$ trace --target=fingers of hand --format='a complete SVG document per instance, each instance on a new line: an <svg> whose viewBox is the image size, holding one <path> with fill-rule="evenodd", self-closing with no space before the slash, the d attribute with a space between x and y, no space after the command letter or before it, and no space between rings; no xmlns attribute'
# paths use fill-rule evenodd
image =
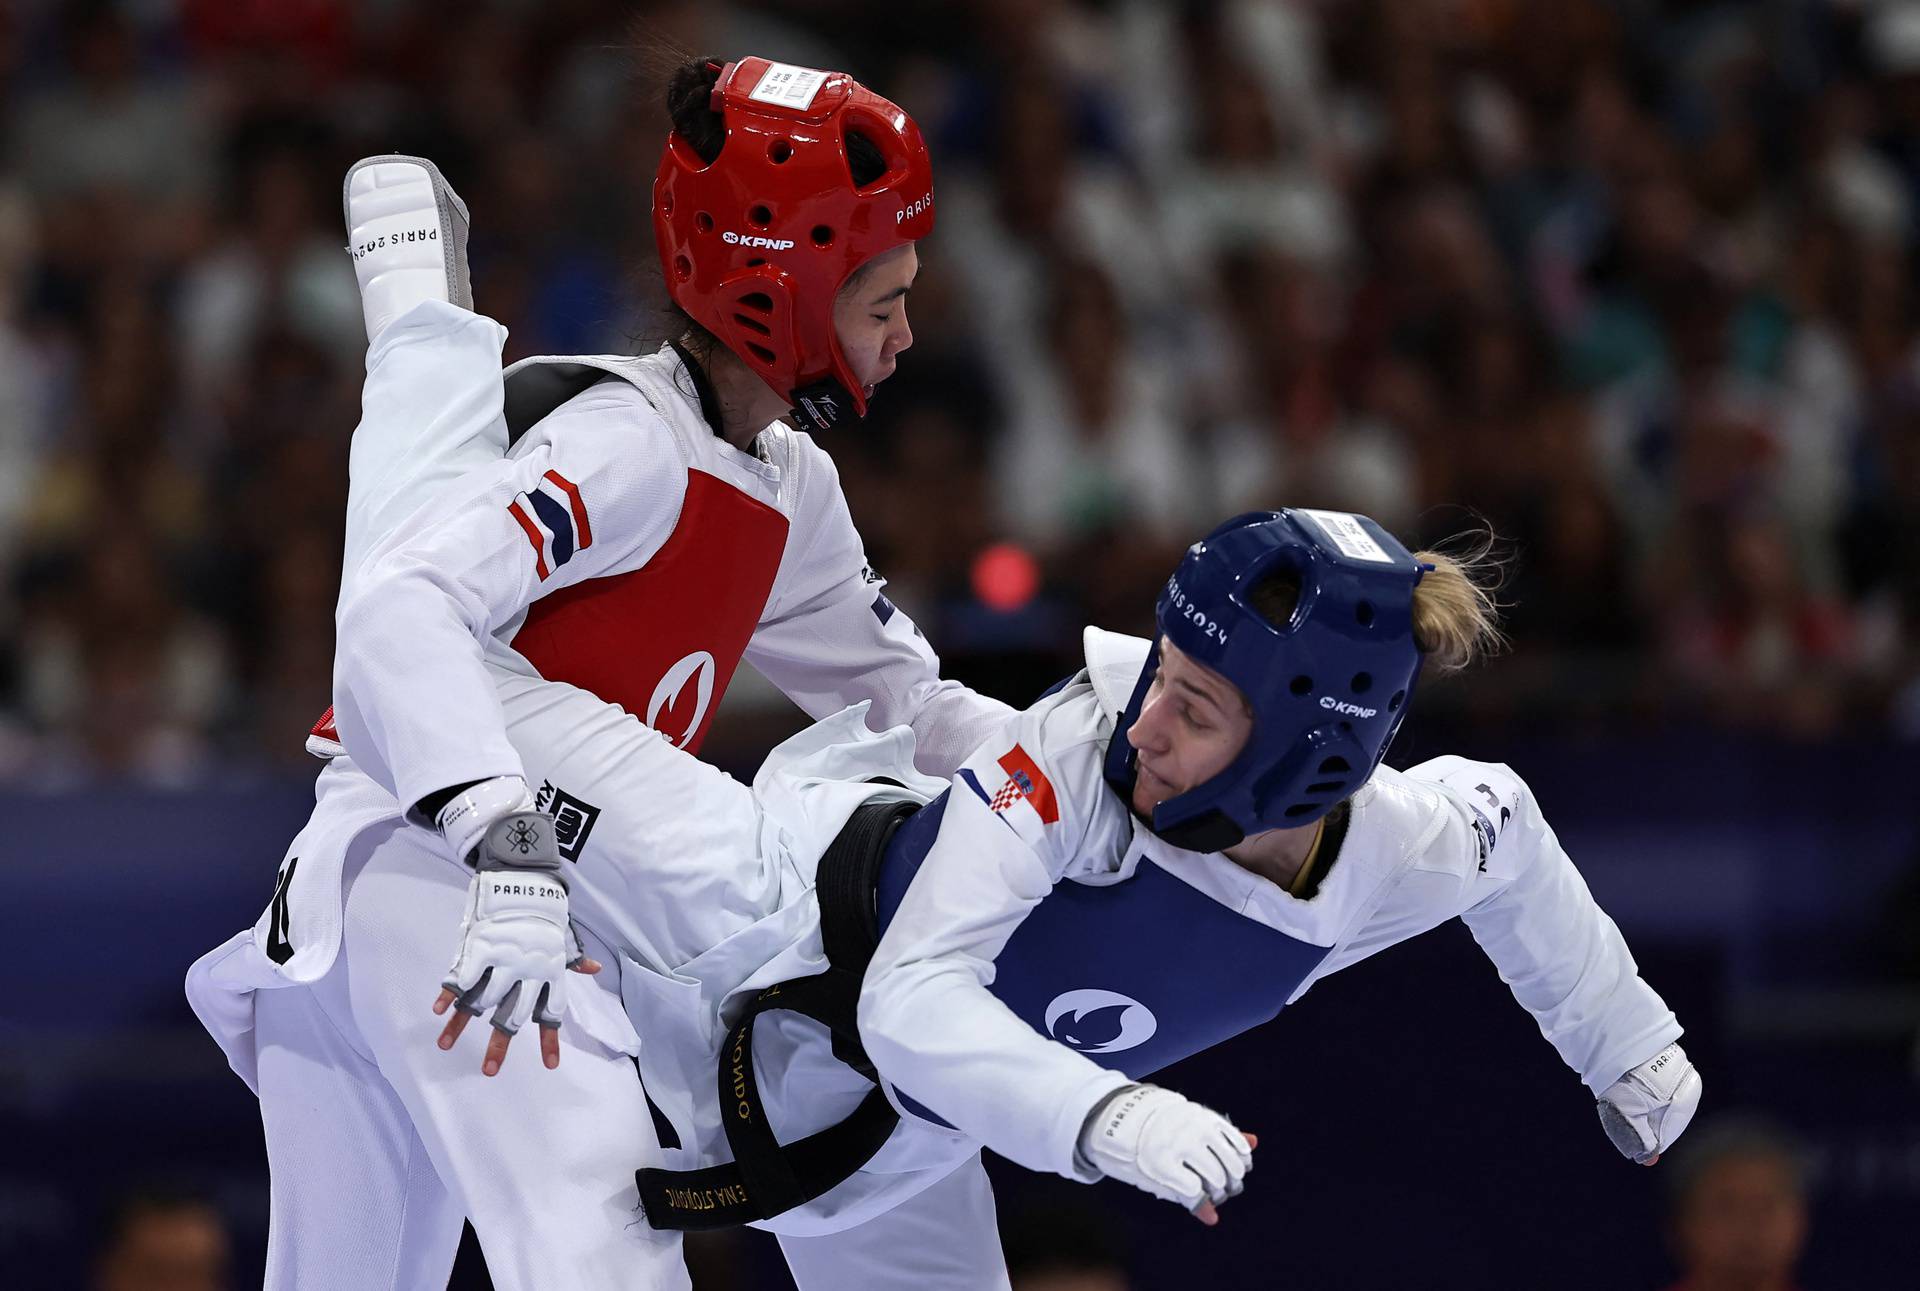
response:
<svg viewBox="0 0 1920 1291"><path fill-rule="evenodd" d="M561 1025L561 1017L551 1006L551 1002L556 992L555 983L549 982L541 985L531 1011L531 1020L544 1029L558 1029Z"/></svg>
<svg viewBox="0 0 1920 1291"><path fill-rule="evenodd" d="M1203 1201L1196 1207L1192 1208L1191 1213L1203 1224L1209 1226L1217 1225L1219 1221L1217 1211L1212 1203Z"/></svg>
<svg viewBox="0 0 1920 1291"><path fill-rule="evenodd" d="M1243 1180L1251 1165L1251 1155L1242 1137L1224 1117L1213 1116L1213 1124L1201 1139L1199 1151L1190 1158L1189 1163L1206 1183L1208 1198L1218 1204L1238 1194L1243 1190Z"/></svg>
<svg viewBox="0 0 1920 1291"><path fill-rule="evenodd" d="M530 1018L534 1004L534 993L525 981L516 981L507 991L493 1011L490 1020L491 1025L497 1030L510 1036L517 1033Z"/></svg>
<svg viewBox="0 0 1920 1291"><path fill-rule="evenodd" d="M1136 1181L1136 1185L1159 1199L1175 1203L1190 1211L1209 1202L1208 1190L1195 1171L1182 1167L1175 1177L1161 1178L1147 1177Z"/></svg>
<svg viewBox="0 0 1920 1291"><path fill-rule="evenodd" d="M550 984L542 984L536 993L531 982L522 980L514 983L494 1011L490 1023L494 1030L482 1066L483 1073L489 1076L497 1074L513 1036L539 1013L543 1012L550 993ZM548 1013L540 1023L544 1034L550 1026L557 1027L560 1019Z"/></svg>
<svg viewBox="0 0 1920 1291"><path fill-rule="evenodd" d="M585 951L579 935L578 926L569 918L566 931L566 966L571 970L589 974L597 973L600 969L600 964L588 956Z"/></svg>
<svg viewBox="0 0 1920 1291"><path fill-rule="evenodd" d="M490 983L492 969L483 970L476 982L464 990L457 990L458 982L451 979L445 983L433 1007L435 1015L446 1015L451 1008L452 1014L437 1043L442 1050L450 1049L457 1041L470 1019L480 1011L479 999L485 994Z"/></svg>
<svg viewBox="0 0 1920 1291"><path fill-rule="evenodd" d="M1244 1190L1245 1164L1236 1154L1220 1159L1226 1178L1224 1190L1213 1198L1217 1201L1223 1201L1239 1195Z"/></svg>
<svg viewBox="0 0 1920 1291"><path fill-rule="evenodd" d="M1229 1174L1224 1164L1216 1153L1209 1149L1204 1148L1189 1155L1183 1163L1186 1169L1199 1178L1201 1195L1213 1200L1224 1200L1229 1182Z"/></svg>
<svg viewBox="0 0 1920 1291"><path fill-rule="evenodd" d="M441 1033L438 1042L439 1048L444 1051L452 1048L473 1016L472 1014L456 1009Z"/></svg>
<svg viewBox="0 0 1920 1291"><path fill-rule="evenodd" d="M458 992L453 1002L455 1008L465 1013L475 1015L483 1011L497 997L492 988L495 975L493 967L489 966L469 985L463 988L454 980L443 981L443 988Z"/></svg>
<svg viewBox="0 0 1920 1291"><path fill-rule="evenodd" d="M1220 1125L1214 1146L1215 1153L1219 1154L1229 1173L1236 1177L1243 1176L1252 1166L1252 1149L1246 1144L1244 1136L1223 1119Z"/></svg>
<svg viewBox="0 0 1920 1291"><path fill-rule="evenodd" d="M533 1019L539 1027L542 1058L544 1064L549 1070L559 1066L559 1036L562 1020L548 1005L553 992L553 984L542 985L533 1014Z"/></svg>
<svg viewBox="0 0 1920 1291"><path fill-rule="evenodd" d="M498 1074L509 1046L513 1037L511 1033L497 1029L492 1032L483 1060L482 1067L483 1074L490 1077Z"/></svg>
<svg viewBox="0 0 1920 1291"><path fill-rule="evenodd" d="M1166 1106L1164 1114L1150 1119L1142 1128L1142 1163L1149 1175L1156 1175L1165 1195L1191 1209L1202 1203L1220 1204L1242 1192L1245 1174L1251 1167L1251 1150L1244 1137L1226 1118L1201 1106L1183 1102ZM1160 1164L1157 1170L1148 1163L1157 1158Z"/></svg>

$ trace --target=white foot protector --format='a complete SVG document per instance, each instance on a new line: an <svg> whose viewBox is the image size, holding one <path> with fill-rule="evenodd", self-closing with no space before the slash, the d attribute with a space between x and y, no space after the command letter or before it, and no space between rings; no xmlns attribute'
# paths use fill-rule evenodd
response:
<svg viewBox="0 0 1920 1291"><path fill-rule="evenodd" d="M472 298L467 262L468 210L431 161L399 154L364 158L349 169L342 189L345 221L370 342L396 318L423 300L438 300L471 310Z"/></svg>

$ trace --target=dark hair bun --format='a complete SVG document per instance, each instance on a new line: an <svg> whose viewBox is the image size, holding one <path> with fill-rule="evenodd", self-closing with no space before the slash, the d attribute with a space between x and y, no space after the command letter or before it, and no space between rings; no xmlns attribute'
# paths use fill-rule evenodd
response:
<svg viewBox="0 0 1920 1291"><path fill-rule="evenodd" d="M718 156L725 137L722 116L711 107L711 96L723 66L722 59L697 58L680 65L669 79L666 95L667 106L674 130L687 140L704 161L711 162Z"/></svg>

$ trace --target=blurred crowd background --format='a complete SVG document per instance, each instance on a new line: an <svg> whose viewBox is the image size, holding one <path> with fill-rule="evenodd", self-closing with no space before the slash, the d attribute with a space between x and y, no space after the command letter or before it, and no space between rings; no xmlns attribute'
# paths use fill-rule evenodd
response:
<svg viewBox="0 0 1920 1291"><path fill-rule="evenodd" d="M1872 875L1837 904L1823 884L1737 899L1708 862L1671 888L1735 930L1686 997L1721 1028L1698 1042L1732 1055L1741 1025L1791 1016L1883 1042L1909 1096L1920 938L1911 798L1892 771L1920 738L1920 4L1901 0L640 0L12 0L0 22L0 789L85 805L311 779L301 737L328 698L348 436L356 422L365 338L337 200L345 166L378 151L432 156L470 205L476 305L511 329L507 357L653 346L665 319L647 208L666 117L642 76L648 43L846 69L912 110L933 146L940 213L911 302L916 342L866 421L828 440L875 564L957 674L1018 703L1072 668L1081 623L1140 630L1182 545L1231 512L1282 504L1362 509L1415 544L1489 525L1507 545L1510 654L1477 675L1429 687L1410 739L1594 750L1610 776L1594 794L1636 811L1719 762L1739 784L1698 813L1807 807L1806 832L1805 873ZM744 680L709 749L749 768L786 714ZM1795 942L1797 978L1737 921L1796 901L1841 921ZM1728 1003L1727 981L1794 987L1838 962L1853 994L1793 1011ZM166 1191L122 1199L95 1271L160 1217L202 1222L201 1202ZM1908 1111L1888 1160L1855 1200L1920 1196L1920 1132ZM1817 1132L1790 1172L1793 1206L1864 1158ZM1614 885L1682 965L1701 965L1699 927L1661 925L1641 869ZM19 1212L1 1236L61 1231L58 1209ZM1791 1268L1806 1217L1789 1205L1779 1241Z"/></svg>
<svg viewBox="0 0 1920 1291"><path fill-rule="evenodd" d="M1701 721L1815 737L1866 727L1920 736L1920 376L1912 235L1920 176L1920 9L1904 3L1448 0L1005 0L446 4L400 0L20 0L0 11L6 162L0 226L0 774L187 782L234 763L298 763L301 731L326 698L344 478L366 343L338 214L338 179L356 156L402 149L435 157L471 205L476 301L511 328L510 354L630 351L658 336L662 300L647 213L664 112L636 81L645 40L849 68L913 109L935 149L941 207L913 301L916 347L868 420L832 443L873 559L939 645L967 662L1066 658L1080 622L1138 627L1178 547L1228 513L1282 502L1364 510L1416 542L1486 523L1513 543L1512 660L1456 697L1472 718L1639 725Z"/></svg>

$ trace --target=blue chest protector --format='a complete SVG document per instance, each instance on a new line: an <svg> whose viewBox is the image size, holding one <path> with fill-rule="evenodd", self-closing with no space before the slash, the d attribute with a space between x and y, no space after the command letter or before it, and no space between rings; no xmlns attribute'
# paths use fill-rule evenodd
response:
<svg viewBox="0 0 1920 1291"><path fill-rule="evenodd" d="M996 960L991 993L1037 1031L1087 1055L1101 1065L1139 1079L1272 1019L1330 949L1305 942L1236 913L1144 857L1130 880L1098 887L1064 880L1021 922ZM885 851L876 890L879 928L884 933L937 835L948 799L944 793L901 824ZM1192 954L1165 956L1150 949L1168 944L1170 930L1177 930L1176 944L1204 949ZM896 1090L910 1110L930 1120L946 1123Z"/></svg>

